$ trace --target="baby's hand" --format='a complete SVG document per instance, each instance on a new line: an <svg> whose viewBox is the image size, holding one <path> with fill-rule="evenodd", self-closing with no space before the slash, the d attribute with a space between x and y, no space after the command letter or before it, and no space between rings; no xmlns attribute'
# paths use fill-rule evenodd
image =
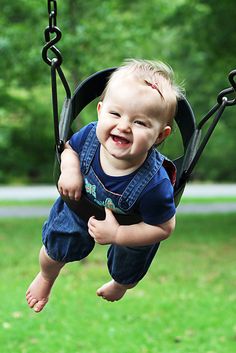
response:
<svg viewBox="0 0 236 353"><path fill-rule="evenodd" d="M110 209L105 208L106 215L105 220L100 221L95 219L95 217L90 217L89 221L88 222L88 231L92 238L94 238L95 242L96 242L102 245L109 244L115 244L117 239L117 233L119 226L119 224Z"/></svg>
<svg viewBox="0 0 236 353"><path fill-rule="evenodd" d="M70 172L62 172L60 176L58 182L58 189L61 195L65 197L69 197L71 200L75 200L77 201L80 199L82 191L83 185L83 180L80 174L76 173L74 174Z"/></svg>

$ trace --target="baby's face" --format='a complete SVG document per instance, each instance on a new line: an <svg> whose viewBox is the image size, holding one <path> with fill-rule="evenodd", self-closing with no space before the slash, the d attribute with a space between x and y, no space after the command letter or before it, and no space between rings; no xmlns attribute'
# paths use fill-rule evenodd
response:
<svg viewBox="0 0 236 353"><path fill-rule="evenodd" d="M149 150L155 144L159 143L170 134L171 128L164 123L162 117L165 116L165 103L159 92L146 84L140 82L136 79L129 77L126 78L122 77L111 82L103 102L99 102L98 107L98 117L97 136L102 145L109 154L118 159L132 162L136 164L142 163L145 159Z"/></svg>

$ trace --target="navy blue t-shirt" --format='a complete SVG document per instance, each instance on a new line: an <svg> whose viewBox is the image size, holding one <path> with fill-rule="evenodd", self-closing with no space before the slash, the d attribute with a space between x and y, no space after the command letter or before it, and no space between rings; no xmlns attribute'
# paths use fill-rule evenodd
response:
<svg viewBox="0 0 236 353"><path fill-rule="evenodd" d="M144 222L148 224L155 225L161 224L167 221L175 215L175 206L173 196L173 188L165 168L162 166L143 191L137 201L134 207L140 214ZM97 149L95 157L92 163L93 169L106 189L114 193L122 194L129 183L132 179L136 171L130 174L122 176L111 176L106 174L102 169L100 162L100 148ZM89 132L94 125L94 123L90 123L72 136L69 142L74 151L79 155Z"/></svg>

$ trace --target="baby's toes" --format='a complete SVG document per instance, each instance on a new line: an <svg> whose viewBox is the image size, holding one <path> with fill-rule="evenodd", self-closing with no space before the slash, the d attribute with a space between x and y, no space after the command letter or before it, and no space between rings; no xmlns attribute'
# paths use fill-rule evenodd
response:
<svg viewBox="0 0 236 353"><path fill-rule="evenodd" d="M33 307L33 308L35 312L39 312L42 311L42 310L48 301L47 299L45 299L38 301Z"/></svg>
<svg viewBox="0 0 236 353"><path fill-rule="evenodd" d="M36 304L38 300L34 298L31 298L28 302L29 307L32 308L33 308L35 304Z"/></svg>

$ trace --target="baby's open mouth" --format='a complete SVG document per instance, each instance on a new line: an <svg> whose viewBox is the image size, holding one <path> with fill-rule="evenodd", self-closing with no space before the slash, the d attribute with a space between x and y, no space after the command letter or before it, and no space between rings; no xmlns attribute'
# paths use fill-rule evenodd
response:
<svg viewBox="0 0 236 353"><path fill-rule="evenodd" d="M130 143L131 142L127 139L123 137L116 135L111 135L112 138L114 142L115 142L121 145L125 145Z"/></svg>

